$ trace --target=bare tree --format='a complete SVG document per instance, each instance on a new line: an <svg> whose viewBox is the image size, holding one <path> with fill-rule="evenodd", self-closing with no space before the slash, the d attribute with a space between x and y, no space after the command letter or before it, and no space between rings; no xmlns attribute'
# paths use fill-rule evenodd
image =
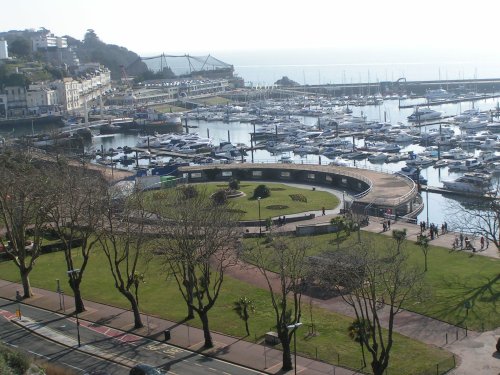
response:
<svg viewBox="0 0 500 375"><path fill-rule="evenodd" d="M476 235L483 235L488 242L492 242L500 252L500 192L499 190L493 199L487 200L473 200L460 203L458 202L452 202L447 210L449 214L446 216L450 217L450 224L454 230L464 233Z"/></svg>
<svg viewBox="0 0 500 375"><path fill-rule="evenodd" d="M107 259L114 280L115 288L129 301L134 317L134 325L135 329L143 327L139 306L139 286L144 280L145 271L141 272L139 270L148 242L151 236L147 231L147 225L150 221L151 215L146 209L144 191L135 191L123 200L117 197L111 190L108 198L102 226L99 238L102 248Z"/></svg>
<svg viewBox="0 0 500 375"><path fill-rule="evenodd" d="M31 297L32 293L29 276L40 253L42 239L47 219L47 211L53 203L48 196L49 186L51 182L49 169L51 165L41 161L32 160L28 153L6 150L0 157L0 207L1 219L6 235L0 239L10 258L19 269L23 290L23 298Z"/></svg>
<svg viewBox="0 0 500 375"><path fill-rule="evenodd" d="M53 202L52 208L48 210L49 224L64 244L64 253L68 277L68 283L73 292L75 301L75 310L79 313L84 312L85 308L81 293L80 286L93 249L98 242L98 238L95 234L98 227L100 227L105 197L107 189L107 183L99 172L80 167L73 167L61 159L57 164L57 168L52 176L51 195Z"/></svg>
<svg viewBox="0 0 500 375"><path fill-rule="evenodd" d="M330 253L318 265L324 266L316 271L322 284L325 288L334 289L339 293L347 304L353 308L357 322L363 322L363 334L356 337L371 356L371 367L374 375L382 375L389 365L390 353L393 346L393 329L395 316L402 310L402 305L411 298L416 298L421 290L423 274L420 270L409 265L407 252L402 242L398 242L398 238L394 236L394 243L390 246L377 248L372 244L360 244L352 248ZM388 319L383 321L379 312L382 307Z"/></svg>
<svg viewBox="0 0 500 375"><path fill-rule="evenodd" d="M282 370L287 371L293 369L291 353L291 339L297 328L301 318L301 303L302 293L307 272L306 251L309 247L308 242L295 238L287 238L283 236L268 237L264 242L253 248L248 248L243 250L244 259L257 267L266 280L270 294L271 302L275 316L277 334L281 342L283 351Z"/></svg>
<svg viewBox="0 0 500 375"><path fill-rule="evenodd" d="M198 315L202 323L204 334L204 347L209 348L213 346L209 325L208 313L217 301L224 279L225 270L234 263L234 248L241 231L236 224L241 214L232 207L230 203L217 204L203 188L197 188L196 193L192 193L192 188L178 188L171 191L167 199L167 204L156 212L163 218L163 230L160 248L161 248L163 261L168 270L175 280L188 309L188 319L192 317L194 311Z"/></svg>

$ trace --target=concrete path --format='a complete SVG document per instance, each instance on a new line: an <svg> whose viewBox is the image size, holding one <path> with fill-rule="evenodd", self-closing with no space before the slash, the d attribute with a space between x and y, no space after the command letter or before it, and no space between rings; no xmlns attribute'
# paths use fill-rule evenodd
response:
<svg viewBox="0 0 500 375"><path fill-rule="evenodd" d="M500 353L495 353L496 340L500 337L500 327L495 330L482 333L470 331L466 334L464 329L418 314L406 311L397 315L395 322L395 331L402 334L426 343L442 347L452 352L458 356L459 362L458 367L450 373L456 375L466 375L475 373L489 375L500 375ZM420 226L402 221L391 221L391 229L383 232L383 222L388 220L376 217L370 217L369 224L362 230L391 236L394 229L406 229L408 240L417 241L417 236L421 235ZM311 220L289 223L279 227L280 231L294 231L298 225L305 225L327 223L341 211L337 209L329 211L324 216L321 212L315 211L316 217ZM352 310L338 297L327 300L313 299L313 303L326 309L346 315L353 316ZM471 242L476 248L476 252L459 248L453 251L464 251L471 254L499 259L500 253L492 243L484 249L480 248L479 238L471 238ZM431 245L438 246L452 250L455 239L460 233L449 232L438 236L429 242ZM342 201L343 192L332 189L323 189L336 195ZM237 277L243 273L233 271L232 276ZM248 227L248 232L256 232L255 228ZM258 277L257 272L251 279L255 281Z"/></svg>

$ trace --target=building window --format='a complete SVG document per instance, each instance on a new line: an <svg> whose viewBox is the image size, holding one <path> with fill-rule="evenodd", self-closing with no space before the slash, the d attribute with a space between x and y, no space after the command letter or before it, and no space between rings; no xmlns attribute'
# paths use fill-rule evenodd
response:
<svg viewBox="0 0 500 375"><path fill-rule="evenodd" d="M343 185L347 185L347 178L343 177L345 178L342 178L341 182Z"/></svg>
<svg viewBox="0 0 500 375"><path fill-rule="evenodd" d="M232 171L222 171L222 176L225 177L231 177L232 175Z"/></svg>
<svg viewBox="0 0 500 375"><path fill-rule="evenodd" d="M330 182L334 181L333 180L332 176L328 175L326 175L325 178L326 181Z"/></svg>
<svg viewBox="0 0 500 375"><path fill-rule="evenodd" d="M252 171L252 176L255 177L262 177L262 171Z"/></svg>
<svg viewBox="0 0 500 375"><path fill-rule="evenodd" d="M315 179L315 174L313 173L308 173L307 176L308 179Z"/></svg>
<svg viewBox="0 0 500 375"><path fill-rule="evenodd" d="M200 172L195 172L191 173L191 178L193 179L197 179L202 177L202 173Z"/></svg>
<svg viewBox="0 0 500 375"><path fill-rule="evenodd" d="M291 174L290 173L289 171L282 171L281 173L281 177L288 178L289 178Z"/></svg>

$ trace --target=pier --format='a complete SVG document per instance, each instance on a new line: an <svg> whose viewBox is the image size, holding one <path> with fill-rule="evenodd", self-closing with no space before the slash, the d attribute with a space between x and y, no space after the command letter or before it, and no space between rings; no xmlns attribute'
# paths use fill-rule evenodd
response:
<svg viewBox="0 0 500 375"><path fill-rule="evenodd" d="M494 200L499 198L494 195L488 194L481 195L463 191L458 191L446 189L442 187L436 187L424 185L420 185L419 188L420 193L424 192L428 192L442 194L454 195L468 197L478 198L486 200Z"/></svg>

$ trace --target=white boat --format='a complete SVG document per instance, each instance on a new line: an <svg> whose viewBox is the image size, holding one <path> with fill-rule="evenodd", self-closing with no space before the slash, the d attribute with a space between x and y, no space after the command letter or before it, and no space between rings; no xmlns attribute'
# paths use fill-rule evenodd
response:
<svg viewBox="0 0 500 375"><path fill-rule="evenodd" d="M409 116L408 117L408 121L412 122L425 121L429 120L438 119L442 117L442 112L433 110L433 109L428 108L424 108L422 109L418 107L416 107L414 112Z"/></svg>
<svg viewBox="0 0 500 375"><path fill-rule="evenodd" d="M430 101L437 101L451 99L454 95L443 89L430 89L426 91L425 98Z"/></svg>
<svg viewBox="0 0 500 375"><path fill-rule="evenodd" d="M421 157L417 155L415 158L411 159L406 162L406 165L412 167L418 167L425 168L433 164L436 161L428 157Z"/></svg>
<svg viewBox="0 0 500 375"><path fill-rule="evenodd" d="M141 136L137 138L136 147L141 148L150 147L154 148L161 147L161 145L160 141L157 137L153 136Z"/></svg>
<svg viewBox="0 0 500 375"><path fill-rule="evenodd" d="M450 164L448 168L450 172L461 171L471 171L478 168L482 166L482 162L481 162L475 158L469 158L464 160L463 160L458 163Z"/></svg>
<svg viewBox="0 0 500 375"><path fill-rule="evenodd" d="M418 137L411 135L405 132L401 131L400 133L396 135L393 139L396 142L402 142L400 143L410 142L414 141L418 139Z"/></svg>
<svg viewBox="0 0 500 375"><path fill-rule="evenodd" d="M490 176L482 173L467 173L453 180L444 180L443 183L444 188L454 191L464 192L476 194L483 194L487 193L490 189Z"/></svg>
<svg viewBox="0 0 500 375"><path fill-rule="evenodd" d="M455 148L451 149L447 152L443 152L441 156L442 158L447 159L462 160L471 157L471 154L466 152L461 148Z"/></svg>
<svg viewBox="0 0 500 375"><path fill-rule="evenodd" d="M461 113L461 114L454 117L453 120L458 122L462 122L469 121L471 118L479 116L481 113L479 109L477 109L473 108L473 109L466 110Z"/></svg>
<svg viewBox="0 0 500 375"><path fill-rule="evenodd" d="M284 164L288 164L293 163L293 161L290 156L283 155L279 160L279 162L283 163Z"/></svg>
<svg viewBox="0 0 500 375"><path fill-rule="evenodd" d="M382 163L386 161L388 157L388 155L384 153L380 152L378 152L373 154L368 157L368 161L378 163Z"/></svg>

